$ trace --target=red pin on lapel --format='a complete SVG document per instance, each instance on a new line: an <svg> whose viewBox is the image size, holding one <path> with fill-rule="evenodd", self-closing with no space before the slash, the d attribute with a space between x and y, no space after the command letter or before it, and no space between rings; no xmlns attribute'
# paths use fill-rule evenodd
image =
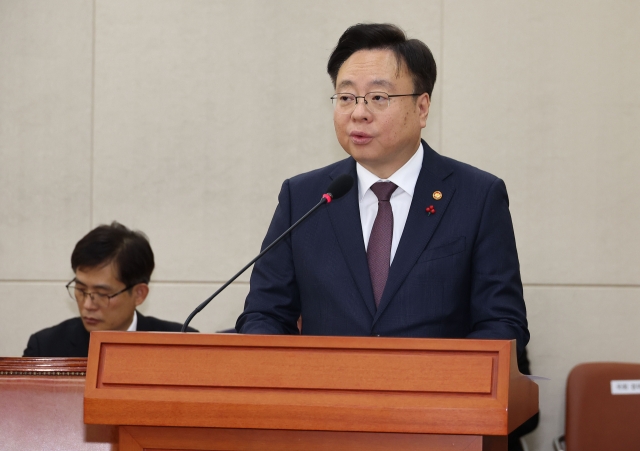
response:
<svg viewBox="0 0 640 451"><path fill-rule="evenodd" d="M431 205L425 209L429 217L431 214L435 214L436 212L435 207L434 209L433 205Z"/></svg>

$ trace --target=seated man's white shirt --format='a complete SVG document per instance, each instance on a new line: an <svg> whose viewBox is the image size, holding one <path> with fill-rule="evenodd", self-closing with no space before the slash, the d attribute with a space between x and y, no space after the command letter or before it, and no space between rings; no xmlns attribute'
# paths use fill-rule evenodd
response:
<svg viewBox="0 0 640 451"><path fill-rule="evenodd" d="M137 313L138 312L134 311L133 319L131 324L127 330L128 331L137 331Z"/></svg>
<svg viewBox="0 0 640 451"><path fill-rule="evenodd" d="M390 258L392 263L405 226L418 177L421 171L424 153L421 143L411 159L387 179L380 179L358 163L356 166L358 181L359 206L363 236L366 249L378 209L378 201L377 197L370 188L375 183L381 181L387 181L395 183L398 187L391 196L390 201L393 213L393 231L391 253Z"/></svg>

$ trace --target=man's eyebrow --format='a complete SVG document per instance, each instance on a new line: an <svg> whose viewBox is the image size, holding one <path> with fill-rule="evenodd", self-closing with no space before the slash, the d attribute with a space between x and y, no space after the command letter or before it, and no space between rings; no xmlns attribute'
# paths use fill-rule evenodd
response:
<svg viewBox="0 0 640 451"><path fill-rule="evenodd" d="M347 87L351 87L354 85L352 81L348 80L342 80L336 87L336 89L341 89Z"/></svg>
<svg viewBox="0 0 640 451"><path fill-rule="evenodd" d="M114 290L111 286L107 285L96 285L92 287L95 290L99 290L114 291Z"/></svg>
<svg viewBox="0 0 640 451"><path fill-rule="evenodd" d="M389 81L385 79L376 79L371 82L371 85L387 87L385 88L392 88L394 85Z"/></svg>
<svg viewBox="0 0 640 451"><path fill-rule="evenodd" d="M100 284L90 287L94 290L98 289L100 290L113 291L113 288L109 285ZM75 279L77 285L81 285L84 287L89 288L89 285L77 279Z"/></svg>
<svg viewBox="0 0 640 451"><path fill-rule="evenodd" d="M370 86L377 86L387 88L393 88L394 84L389 81L385 79L375 79L367 84ZM336 86L336 90L337 90L349 87L353 87L354 85L353 81L347 79L342 81Z"/></svg>

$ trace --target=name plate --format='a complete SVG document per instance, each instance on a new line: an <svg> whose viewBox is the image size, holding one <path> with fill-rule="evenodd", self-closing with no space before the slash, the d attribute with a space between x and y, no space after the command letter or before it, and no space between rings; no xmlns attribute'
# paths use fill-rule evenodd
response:
<svg viewBox="0 0 640 451"><path fill-rule="evenodd" d="M611 395L640 395L640 380L611 380Z"/></svg>

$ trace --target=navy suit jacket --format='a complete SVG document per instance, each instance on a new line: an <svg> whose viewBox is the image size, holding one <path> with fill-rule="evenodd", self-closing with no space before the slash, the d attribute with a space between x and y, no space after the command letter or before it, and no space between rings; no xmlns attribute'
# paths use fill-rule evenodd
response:
<svg viewBox="0 0 640 451"><path fill-rule="evenodd" d="M90 333L85 329L80 316L66 320L59 324L39 331L30 336L27 347L23 353L23 357L88 357ZM137 312L137 331L149 331L180 332L182 324L163 320L150 316L145 316ZM194 328L187 328L191 332L198 332Z"/></svg>
<svg viewBox="0 0 640 451"><path fill-rule="evenodd" d="M236 326L239 333L270 334L297 334L296 320L302 315L302 334L314 335L461 338L516 339L520 352L529 340L516 245L504 182L488 173L438 154L423 141L424 158L407 219L380 303L376 310L360 220L357 184L343 197L323 206L256 263L250 280L250 292ZM329 166L285 180L280 193L278 205L263 244L264 248L317 203L333 179L342 174L350 174L357 180L355 160L349 158ZM425 208L434 205L436 213L428 216ZM433 200L434 191L442 192L442 200Z"/></svg>

